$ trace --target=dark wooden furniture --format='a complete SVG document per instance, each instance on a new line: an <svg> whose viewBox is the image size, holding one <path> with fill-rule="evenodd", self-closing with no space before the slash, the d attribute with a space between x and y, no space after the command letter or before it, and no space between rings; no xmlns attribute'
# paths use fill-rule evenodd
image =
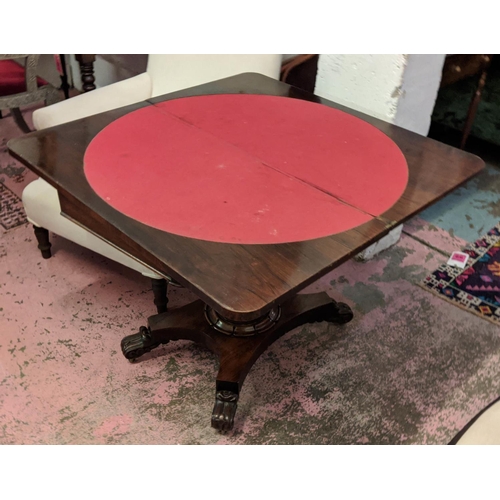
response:
<svg viewBox="0 0 500 500"><path fill-rule="evenodd" d="M280 80L291 85L310 92L314 92L319 58L319 54L300 54L283 62L280 73Z"/></svg>
<svg viewBox="0 0 500 500"><path fill-rule="evenodd" d="M96 89L95 83L94 70L95 54L82 54L74 56L79 64L81 76L81 80L83 85L83 91L86 92Z"/></svg>
<svg viewBox="0 0 500 500"><path fill-rule="evenodd" d="M0 110L9 108L16 123L21 130L26 133L31 131L21 112L20 107L43 101L48 105L58 102L60 98L58 90L53 86L41 78L37 76L37 66L40 54L25 54L4 55L0 55ZM24 66L20 66L16 61L22 60Z"/></svg>
<svg viewBox="0 0 500 500"><path fill-rule="evenodd" d="M60 61L61 65L61 89L63 92L65 99L69 99L69 92L70 86L68 80L68 76L66 62L66 58L65 54L59 54Z"/></svg>
<svg viewBox="0 0 500 500"><path fill-rule="evenodd" d="M492 55L458 54L448 55L445 60L440 87L442 88L467 78L478 75L478 83L470 102L460 144L460 149L464 148L468 137L471 131L486 81L488 70L491 64Z"/></svg>
<svg viewBox="0 0 500 500"><path fill-rule="evenodd" d="M204 345L219 356L220 367L216 382L216 401L212 416L212 426L220 430L231 430L241 388L246 375L259 356L271 343L291 329L307 322L326 321L346 324L352 317L352 312L345 304L337 303L323 293L308 295L296 295L300 290L376 241L397 226L475 175L485 166L482 160L472 155L339 105L281 82L256 74L248 73L198 86L31 134L7 143L11 154L57 188L64 215L148 265L173 278L197 294L200 300L179 309L149 317L148 327L141 327L139 333L125 337L122 342L123 354L132 360L157 346L172 340L189 339ZM401 199L383 214L356 228L327 237L294 243L258 245L227 244L182 237L147 226L118 212L98 196L89 185L83 171L83 156L91 140L108 124L132 111L171 99L197 95L234 93L265 94L312 101L343 110L372 124L393 139L405 155L409 170L409 181Z"/></svg>

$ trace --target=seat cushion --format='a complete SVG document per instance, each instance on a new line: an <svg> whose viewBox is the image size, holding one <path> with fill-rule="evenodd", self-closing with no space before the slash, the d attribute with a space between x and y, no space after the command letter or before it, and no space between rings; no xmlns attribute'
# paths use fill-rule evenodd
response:
<svg viewBox="0 0 500 500"><path fill-rule="evenodd" d="M13 60L0 60L0 96L6 96L24 92L26 92L25 69ZM38 76L37 81L39 87L48 84L45 80L39 77Z"/></svg>
<svg viewBox="0 0 500 500"><path fill-rule="evenodd" d="M39 227L43 227L65 238L108 258L139 272L145 276L152 278L159 279L163 277L137 260L88 231L62 215L57 190L42 179L37 179L26 186L23 191L22 198L27 217L29 222Z"/></svg>
<svg viewBox="0 0 500 500"><path fill-rule="evenodd" d="M470 421L455 437L450 444L467 445L486 445L484 444L496 445L500 445L500 398L491 403Z"/></svg>

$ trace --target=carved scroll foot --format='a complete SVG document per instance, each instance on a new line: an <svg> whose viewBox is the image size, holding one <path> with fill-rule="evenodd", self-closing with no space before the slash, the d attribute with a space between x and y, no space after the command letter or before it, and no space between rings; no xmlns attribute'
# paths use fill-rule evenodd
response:
<svg viewBox="0 0 500 500"><path fill-rule="evenodd" d="M334 310L332 310L331 314L326 317L325 320L332 323L341 324L345 324L349 322L353 319L353 312L351 308L347 304L340 302L336 302L335 305Z"/></svg>
<svg viewBox="0 0 500 500"><path fill-rule="evenodd" d="M122 351L125 357L130 360L134 360L155 348L170 341L184 339L196 341L202 341L204 337L203 330L210 328L204 316L202 301L195 301L195 302L168 312L154 315L148 318L148 327L141 327L138 333L124 337L121 342Z"/></svg>
<svg viewBox="0 0 500 500"><path fill-rule="evenodd" d="M220 431L231 431L234 425L234 420L237 407L238 394L234 392L226 390L217 391L215 404L213 409L211 421L211 426Z"/></svg>
<svg viewBox="0 0 500 500"><path fill-rule="evenodd" d="M155 341L152 337L149 328L141 327L138 333L124 337L121 342L121 348L125 357L131 361L133 361L163 343Z"/></svg>
<svg viewBox="0 0 500 500"><path fill-rule="evenodd" d="M321 321L328 321L339 324L350 322L353 316L352 311L346 304L335 302L325 292L313 294L298 294L254 321L234 323L232 329L230 322L219 315L214 314L199 300L165 313L154 315L148 318L148 327L141 327L139 333L125 337L122 341L122 351L126 358L133 360L150 351L161 344L179 340L189 340L204 346L215 354L219 360L219 369L216 379L216 397L211 418L211 426L219 431L225 432L233 429L237 404L245 378L259 357L272 343L291 330L305 324Z"/></svg>
<svg viewBox="0 0 500 500"><path fill-rule="evenodd" d="M324 321L337 324L344 324L350 322L354 317L352 309L346 304L342 302L337 302L324 294L323 303L317 307L307 319L307 322L311 323Z"/></svg>

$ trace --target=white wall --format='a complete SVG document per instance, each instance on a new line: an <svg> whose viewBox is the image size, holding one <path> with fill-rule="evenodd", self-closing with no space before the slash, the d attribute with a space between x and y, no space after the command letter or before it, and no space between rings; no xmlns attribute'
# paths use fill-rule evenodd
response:
<svg viewBox="0 0 500 500"><path fill-rule="evenodd" d="M431 124L431 118L440 85L445 56L444 54L432 55L425 55L413 54L408 56L406 68L403 78L403 83L400 89L400 97L393 123L404 128L423 135L427 135Z"/></svg>

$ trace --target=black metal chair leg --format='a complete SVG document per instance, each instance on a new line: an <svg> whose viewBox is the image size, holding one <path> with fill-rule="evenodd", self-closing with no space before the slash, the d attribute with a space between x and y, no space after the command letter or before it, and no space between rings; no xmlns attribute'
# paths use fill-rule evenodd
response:
<svg viewBox="0 0 500 500"><path fill-rule="evenodd" d="M32 131L31 130L24 119L24 118L19 108L11 108L11 112L16 123L21 130L25 133L29 133Z"/></svg>

